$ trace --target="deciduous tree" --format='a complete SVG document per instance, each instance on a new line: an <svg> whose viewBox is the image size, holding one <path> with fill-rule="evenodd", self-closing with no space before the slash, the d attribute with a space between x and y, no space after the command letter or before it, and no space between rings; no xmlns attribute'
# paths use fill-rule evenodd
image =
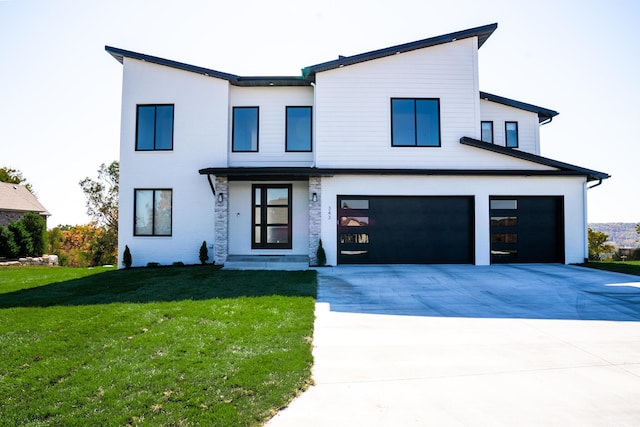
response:
<svg viewBox="0 0 640 427"><path fill-rule="evenodd" d="M5 167L0 167L0 182L10 183L15 184L24 185L30 192L34 193L33 189L30 183L29 184L20 171L11 168Z"/></svg>
<svg viewBox="0 0 640 427"><path fill-rule="evenodd" d="M614 246L605 243L609 237L606 233L601 232L588 228L588 239L589 259L594 260L600 260L600 254L614 252Z"/></svg>

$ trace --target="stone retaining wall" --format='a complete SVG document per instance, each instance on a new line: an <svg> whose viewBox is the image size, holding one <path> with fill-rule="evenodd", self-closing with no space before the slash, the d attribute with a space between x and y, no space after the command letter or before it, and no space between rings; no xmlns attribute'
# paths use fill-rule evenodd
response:
<svg viewBox="0 0 640 427"><path fill-rule="evenodd" d="M16 260L7 260L0 258L0 266L31 266L36 265L51 266L55 266L59 265L58 255L44 255L41 257L28 257L20 258Z"/></svg>

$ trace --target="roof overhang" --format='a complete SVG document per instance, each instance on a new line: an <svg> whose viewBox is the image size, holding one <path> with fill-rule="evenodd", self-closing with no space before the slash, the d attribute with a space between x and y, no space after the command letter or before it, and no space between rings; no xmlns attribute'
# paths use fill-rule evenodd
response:
<svg viewBox="0 0 640 427"><path fill-rule="evenodd" d="M461 144L505 155L543 165L555 168L561 174L569 174L586 176L588 181L601 180L611 178L608 174L562 162L537 155L485 142L475 139L467 137L463 137L459 140Z"/></svg>
<svg viewBox="0 0 640 427"><path fill-rule="evenodd" d="M331 168L297 167L212 167L198 170L201 175L225 176L231 181L265 181L288 180L306 180L310 177L321 176L354 175L409 176L585 176L584 172L570 169L556 170L497 169L409 169L387 168L383 169L375 168Z"/></svg>
<svg viewBox="0 0 640 427"><path fill-rule="evenodd" d="M245 77L227 73L207 68L192 65L167 59L135 52L109 46L105 46L105 50L119 62L123 64L125 57L139 60L151 63L198 74L205 76L226 80L231 84L235 86L250 86L254 87L259 86L310 86L310 82L301 77L291 76L265 76Z"/></svg>
<svg viewBox="0 0 640 427"><path fill-rule="evenodd" d="M498 24L494 23L492 24L473 28L403 44L377 50L346 57L342 56L335 60L330 61L306 67L301 71L304 78L312 78L316 73L385 57L451 42L467 38L474 37L478 37L478 47L479 49L496 29Z"/></svg>
<svg viewBox="0 0 640 427"><path fill-rule="evenodd" d="M480 98L486 100L497 103L527 111L535 113L538 115L539 123L541 123L551 119L559 114L558 112L553 110L522 102L481 91L480 94Z"/></svg>

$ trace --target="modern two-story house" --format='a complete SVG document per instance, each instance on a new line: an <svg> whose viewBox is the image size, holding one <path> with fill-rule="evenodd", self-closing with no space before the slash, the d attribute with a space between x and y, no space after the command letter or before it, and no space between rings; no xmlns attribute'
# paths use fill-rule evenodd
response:
<svg viewBox="0 0 640 427"><path fill-rule="evenodd" d="M321 238L329 265L363 263L464 263L471 264L551 262L558 263L582 262L587 256L586 190L610 176L604 173L540 156L539 127L552 121L557 111L479 91L478 51L498 26L492 24L325 62L304 68L300 76L245 77L107 46L106 51L123 64L122 119L121 123L119 251L129 246L134 264L183 262L198 263L198 250L203 240L209 242L216 263L231 265L242 256L291 256L313 266Z"/></svg>

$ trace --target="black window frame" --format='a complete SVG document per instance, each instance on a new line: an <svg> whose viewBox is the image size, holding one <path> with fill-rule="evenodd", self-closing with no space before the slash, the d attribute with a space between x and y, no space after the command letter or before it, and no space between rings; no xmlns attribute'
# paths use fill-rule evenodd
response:
<svg viewBox="0 0 640 427"><path fill-rule="evenodd" d="M519 146L519 131L518 122L516 121L505 121L505 147L510 148L518 148ZM515 126L515 134L516 136L515 145L509 145L509 142L507 126L510 124L514 124Z"/></svg>
<svg viewBox="0 0 640 427"><path fill-rule="evenodd" d="M232 106L232 152L244 152L248 153L255 152L259 152L260 134L260 110L259 106ZM256 146L255 150L251 149L247 150L236 149L236 111L242 109L246 110L251 109L256 109Z"/></svg>
<svg viewBox="0 0 640 427"><path fill-rule="evenodd" d="M441 138L442 136L441 115L440 102L440 98L411 98L395 97L390 100L391 130L391 147L413 147L436 148L442 146ZM396 145L394 142L394 110L393 106L395 100L411 100L414 102L413 111L414 124L415 144L411 145ZM416 111L418 101L435 101L437 104L438 139L438 145L422 145L418 144L418 123Z"/></svg>
<svg viewBox="0 0 640 427"><path fill-rule="evenodd" d="M137 237L171 237L173 230L173 188L134 188L134 207L133 211L134 215L133 222L133 235ZM152 230L151 234L142 234L137 232L136 222L137 218L137 199L139 191L151 191L153 195L152 198L152 206L155 206L156 191L168 191L171 193L170 216L170 230L169 234L156 234L156 219L154 211L152 207Z"/></svg>
<svg viewBox="0 0 640 427"><path fill-rule="evenodd" d="M494 125L493 121L481 121L481 126L480 139L481 141L493 144L495 143L494 130ZM487 141L483 139L483 131L482 126L485 124L490 124L491 130L491 141Z"/></svg>
<svg viewBox="0 0 640 427"><path fill-rule="evenodd" d="M135 151L173 151L174 143L175 119L175 104L136 104L136 116ZM156 148L157 142L156 134L157 126L157 107L171 107L171 148ZM154 107L154 125L153 148L139 148L139 143L140 121L139 119L141 106L143 108L147 108Z"/></svg>
<svg viewBox="0 0 640 427"><path fill-rule="evenodd" d="M285 113L285 152L313 152L313 113L312 106L286 106ZM289 146L289 111L293 109L305 109L309 111L309 148L304 150L290 149Z"/></svg>
<svg viewBox="0 0 640 427"><path fill-rule="evenodd" d="M251 249L292 249L292 227L293 193L292 184L252 184L251 190L252 194L251 199L252 203L251 244ZM288 242L284 243L268 243L266 236L268 226L279 226L286 225L277 223L269 224L267 221L267 212L269 207L284 207L284 205L269 205L266 203L267 199L267 189L274 188L280 189L285 187L288 191L288 223L287 238ZM261 191L261 199L259 204L257 204L255 195L258 187ZM256 227L260 226L260 243L256 243ZM261 216L259 224L256 223L256 208L260 207L260 214Z"/></svg>

